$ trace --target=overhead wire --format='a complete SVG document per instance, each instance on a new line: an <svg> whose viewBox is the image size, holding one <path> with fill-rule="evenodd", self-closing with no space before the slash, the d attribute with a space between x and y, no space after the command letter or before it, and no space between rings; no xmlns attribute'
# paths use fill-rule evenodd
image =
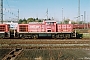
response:
<svg viewBox="0 0 90 60"><path fill-rule="evenodd" d="M19 17L17 15L10 11L12 10L8 2L8 0L6 0L7 5L9 8L10 9L5 8L5 11L8 11L6 12L14 16L15 17ZM10 19L15 19L13 18L9 16ZM7 15L5 14L4 14L5 16Z"/></svg>

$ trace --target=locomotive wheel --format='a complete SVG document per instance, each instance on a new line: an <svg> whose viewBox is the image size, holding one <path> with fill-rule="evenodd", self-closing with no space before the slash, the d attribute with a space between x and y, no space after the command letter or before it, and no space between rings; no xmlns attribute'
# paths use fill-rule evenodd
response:
<svg viewBox="0 0 90 60"><path fill-rule="evenodd" d="M58 38L63 39L64 37L64 35L63 34L60 34L56 35L57 40Z"/></svg>
<svg viewBox="0 0 90 60"><path fill-rule="evenodd" d="M3 34L1 37L0 35L0 39L3 39L4 38Z"/></svg>
<svg viewBox="0 0 90 60"><path fill-rule="evenodd" d="M36 38L38 38L38 35L36 35Z"/></svg>
<svg viewBox="0 0 90 60"><path fill-rule="evenodd" d="M70 38L70 34L65 34L65 39L66 39Z"/></svg>
<svg viewBox="0 0 90 60"><path fill-rule="evenodd" d="M56 37L56 39L59 38L59 35L56 35L55 39Z"/></svg>
<svg viewBox="0 0 90 60"><path fill-rule="evenodd" d="M52 38L56 39L55 38L55 35L53 33Z"/></svg>
<svg viewBox="0 0 90 60"><path fill-rule="evenodd" d="M65 38L66 40L68 37L66 33Z"/></svg>
<svg viewBox="0 0 90 60"><path fill-rule="evenodd" d="M21 38L24 39L25 39L24 35L22 35Z"/></svg>
<svg viewBox="0 0 90 60"><path fill-rule="evenodd" d="M64 34L61 34L59 35L61 40L62 39L64 38Z"/></svg>
<svg viewBox="0 0 90 60"><path fill-rule="evenodd" d="M37 39L38 37L38 35L33 35L32 37L33 39Z"/></svg>
<svg viewBox="0 0 90 60"><path fill-rule="evenodd" d="M25 39L23 36L22 39Z"/></svg>
<svg viewBox="0 0 90 60"><path fill-rule="evenodd" d="M36 35L32 36L35 38L33 39L36 39Z"/></svg>

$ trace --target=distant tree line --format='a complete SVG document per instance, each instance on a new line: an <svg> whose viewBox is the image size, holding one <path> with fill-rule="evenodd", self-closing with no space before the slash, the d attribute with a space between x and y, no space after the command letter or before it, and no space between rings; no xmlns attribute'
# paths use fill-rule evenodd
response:
<svg viewBox="0 0 90 60"><path fill-rule="evenodd" d="M27 19L23 18L25 19L20 19L18 23L21 24L28 24L30 22L42 22L43 20L36 18L29 18ZM71 24L82 24L86 22L80 21L76 22L72 20L68 19L64 19L64 20L59 23L65 24L69 24L69 21L71 21ZM53 20L49 18L48 20ZM43 19L46 20L48 19Z"/></svg>
<svg viewBox="0 0 90 60"><path fill-rule="evenodd" d="M20 19L18 23L21 24L26 24L30 22L42 22L42 20L37 18L29 18L27 19L23 18L25 19Z"/></svg>
<svg viewBox="0 0 90 60"><path fill-rule="evenodd" d="M66 19L62 22L59 22L65 24L69 24L69 21L71 21L71 24L84 24L86 22L81 21L77 21L75 22L74 20Z"/></svg>

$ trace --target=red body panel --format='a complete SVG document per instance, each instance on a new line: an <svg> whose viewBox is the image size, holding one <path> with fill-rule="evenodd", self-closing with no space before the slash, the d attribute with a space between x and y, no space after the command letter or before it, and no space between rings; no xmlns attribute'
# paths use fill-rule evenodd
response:
<svg viewBox="0 0 90 60"><path fill-rule="evenodd" d="M28 24L18 24L17 31L18 32L28 32Z"/></svg>
<svg viewBox="0 0 90 60"><path fill-rule="evenodd" d="M56 32L56 22L52 24L43 23L41 24L36 23L26 24L18 24L17 31L18 32Z"/></svg>
<svg viewBox="0 0 90 60"><path fill-rule="evenodd" d="M9 32L9 25L7 24L0 24L0 32Z"/></svg>
<svg viewBox="0 0 90 60"><path fill-rule="evenodd" d="M42 32L42 24L28 24L28 32Z"/></svg>
<svg viewBox="0 0 90 60"><path fill-rule="evenodd" d="M87 28L90 28L90 24L86 25L89 27Z"/></svg>
<svg viewBox="0 0 90 60"><path fill-rule="evenodd" d="M42 23L41 28L42 32L45 32L45 25L43 24Z"/></svg>
<svg viewBox="0 0 90 60"><path fill-rule="evenodd" d="M51 23L46 22L42 24L18 24L17 32L63 32L68 33L73 32L73 24L56 24L56 21L55 23L49 22Z"/></svg>
<svg viewBox="0 0 90 60"><path fill-rule="evenodd" d="M73 25L71 24L57 24L57 32L73 32Z"/></svg>
<svg viewBox="0 0 90 60"><path fill-rule="evenodd" d="M39 24L28 24L28 32L56 32L56 25L51 25Z"/></svg>

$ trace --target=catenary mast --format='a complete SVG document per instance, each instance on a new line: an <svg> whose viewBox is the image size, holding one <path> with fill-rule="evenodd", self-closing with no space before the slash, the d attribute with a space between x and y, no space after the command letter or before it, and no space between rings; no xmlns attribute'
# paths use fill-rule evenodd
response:
<svg viewBox="0 0 90 60"><path fill-rule="evenodd" d="M78 0L78 23L80 20L80 0Z"/></svg>
<svg viewBox="0 0 90 60"><path fill-rule="evenodd" d="M3 23L3 0L0 0L0 23L4 24Z"/></svg>

